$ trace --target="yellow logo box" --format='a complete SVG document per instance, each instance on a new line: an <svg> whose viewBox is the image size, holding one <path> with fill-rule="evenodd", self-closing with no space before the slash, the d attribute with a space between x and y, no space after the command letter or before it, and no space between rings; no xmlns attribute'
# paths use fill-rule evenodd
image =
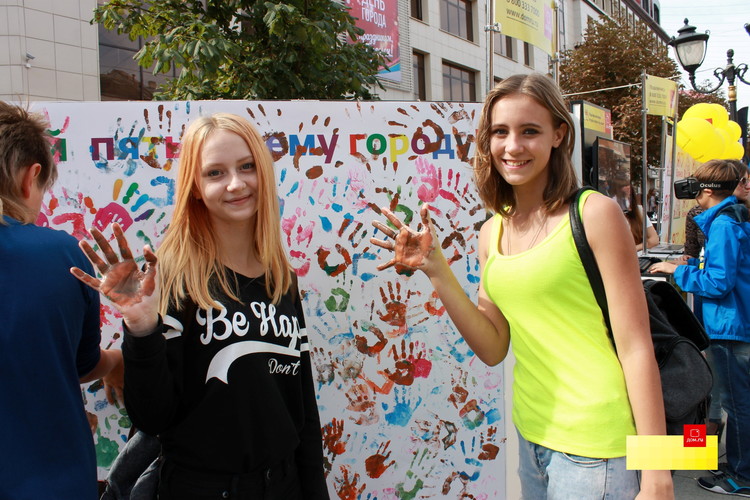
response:
<svg viewBox="0 0 750 500"><path fill-rule="evenodd" d="M626 445L626 466L628 470L715 470L718 466L718 438L715 434L706 436L706 447L684 447L684 436L680 435L657 436L653 435L639 435L637 436L627 436Z"/></svg>

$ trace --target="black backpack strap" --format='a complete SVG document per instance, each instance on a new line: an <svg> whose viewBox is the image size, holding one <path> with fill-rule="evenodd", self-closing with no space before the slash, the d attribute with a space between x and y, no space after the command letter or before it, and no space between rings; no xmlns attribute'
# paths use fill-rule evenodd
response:
<svg viewBox="0 0 750 500"><path fill-rule="evenodd" d="M569 215L571 228L575 244L592 289L598 304L603 314L611 338L612 335L606 296L602 278L593 252L587 240L585 230L581 216L582 207L581 204L581 198L583 193L594 189L585 185L576 192L569 206Z"/></svg>

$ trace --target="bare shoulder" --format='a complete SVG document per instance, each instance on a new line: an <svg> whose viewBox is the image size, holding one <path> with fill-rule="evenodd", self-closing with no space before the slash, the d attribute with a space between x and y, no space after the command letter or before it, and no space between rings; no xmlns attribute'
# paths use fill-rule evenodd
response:
<svg viewBox="0 0 750 500"><path fill-rule="evenodd" d="M618 204L610 198L598 192L594 192L587 197L583 209L583 219L587 226L590 224L594 225L611 223L613 219L618 221L622 216L622 211Z"/></svg>
<svg viewBox="0 0 750 500"><path fill-rule="evenodd" d="M494 215L483 223L480 229L479 238L479 248L482 254L487 254L486 253L492 233L494 225L497 221Z"/></svg>

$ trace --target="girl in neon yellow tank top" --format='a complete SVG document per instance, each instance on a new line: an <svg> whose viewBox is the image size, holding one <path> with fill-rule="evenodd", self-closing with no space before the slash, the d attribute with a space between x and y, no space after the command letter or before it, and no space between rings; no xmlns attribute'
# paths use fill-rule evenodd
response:
<svg viewBox="0 0 750 500"><path fill-rule="evenodd" d="M480 286L476 305L466 296L445 260L426 204L421 207L422 228L418 232L408 227L386 208L381 209L395 230L379 220L372 223L386 239L371 238L373 244L394 252L392 259L378 267L422 271L428 276L455 325L476 355L489 366L501 363L507 354L512 336L515 356L513 418L519 434L519 471L525 500L568 498L672 499L674 495L670 471L643 471L639 484L635 471L625 470L625 439L627 434L665 434L663 402L633 238L617 203L595 192L586 199L582 212L587 236L600 268L607 295L614 298L610 315L616 347L614 351L574 244L568 220L568 202L578 186L571 160L574 141L573 122L560 92L552 80L540 74L514 75L498 84L486 97L478 128L474 173L478 190L487 207L497 214L482 225L479 241Z"/></svg>

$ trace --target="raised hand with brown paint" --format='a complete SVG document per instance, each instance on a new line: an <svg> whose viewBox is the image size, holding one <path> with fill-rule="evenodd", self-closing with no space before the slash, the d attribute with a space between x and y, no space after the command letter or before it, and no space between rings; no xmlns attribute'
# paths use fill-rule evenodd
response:
<svg viewBox="0 0 750 500"><path fill-rule="evenodd" d="M120 258L99 230L92 228L90 232L99 247L104 259L100 257L87 241L83 240L78 244L93 265L98 271L102 278L93 277L75 266L70 271L75 277L101 293L111 301L122 315L129 332L135 336L143 336L153 331L158 323L158 306L159 296L157 292L156 270L157 258L149 246L144 247L145 268L141 270L135 260L120 225L115 223L112 227L120 252Z"/></svg>
<svg viewBox="0 0 750 500"><path fill-rule="evenodd" d="M371 238L370 242L375 245L394 252L394 256L387 262L378 266L377 270L383 270L393 266L399 272L408 272L416 270L421 270L429 275L438 262L444 261L437 236L429 215L429 204L423 204L420 210L422 223L419 231L414 230L402 222L392 211L385 207L381 208L383 215L395 226L395 230L380 221L373 221L373 225L391 240Z"/></svg>

